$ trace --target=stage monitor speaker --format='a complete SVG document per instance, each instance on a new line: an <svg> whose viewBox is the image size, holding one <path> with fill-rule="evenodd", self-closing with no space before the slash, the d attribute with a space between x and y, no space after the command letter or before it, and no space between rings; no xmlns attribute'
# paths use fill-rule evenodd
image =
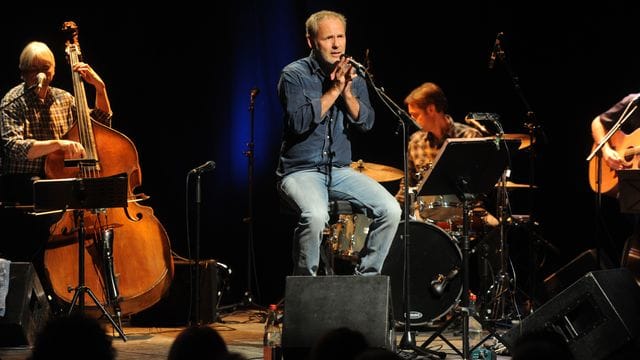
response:
<svg viewBox="0 0 640 360"><path fill-rule="evenodd" d="M600 264L598 264L598 254L596 249L590 249L580 254L575 258L555 272L544 279L544 285L546 298L544 300L551 299L590 271L604 270L614 268L613 264L603 251L600 252Z"/></svg>
<svg viewBox="0 0 640 360"><path fill-rule="evenodd" d="M11 262L9 269L9 288L6 299L6 311L4 317L0 317L0 346L5 347L28 346L33 345L37 334L47 322L50 316L50 306L38 276L32 263L26 262Z"/></svg>
<svg viewBox="0 0 640 360"><path fill-rule="evenodd" d="M196 261L179 260L174 260L175 268L174 278L166 295L156 304L149 308L131 316L131 324L142 326L165 326L170 327L187 325L191 322L212 323L217 320L217 262L211 259L200 261L200 302L196 305L195 292L195 267L192 266ZM199 311L200 319L196 319L195 309L199 305Z"/></svg>
<svg viewBox="0 0 640 360"><path fill-rule="evenodd" d="M560 333L568 343L576 360L603 359L636 340L640 330L640 290L631 272L625 268L595 271L588 273L542 306L502 336L506 346L511 349L518 337L525 333L541 330L551 330Z"/></svg>
<svg viewBox="0 0 640 360"><path fill-rule="evenodd" d="M286 355L295 354L302 354L308 351L320 337L329 331L341 327L346 327L363 333L370 346L392 349L395 344L393 328L390 318L390 284L388 276L365 276L340 275L336 276L289 276L286 280L283 333L282 345L285 357L294 358Z"/></svg>

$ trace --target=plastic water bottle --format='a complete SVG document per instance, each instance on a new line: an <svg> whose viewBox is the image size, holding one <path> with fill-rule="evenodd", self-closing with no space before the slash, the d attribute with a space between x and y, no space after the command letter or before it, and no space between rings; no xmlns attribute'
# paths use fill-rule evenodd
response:
<svg viewBox="0 0 640 360"><path fill-rule="evenodd" d="M476 305L477 295L471 292L469 294L469 332L472 333L478 334L482 332L482 324L472 315L477 315Z"/></svg>
<svg viewBox="0 0 640 360"><path fill-rule="evenodd" d="M263 358L266 360L278 360L282 359L282 352L281 345L282 331L278 317L277 305L271 304L268 311L265 326L263 341Z"/></svg>

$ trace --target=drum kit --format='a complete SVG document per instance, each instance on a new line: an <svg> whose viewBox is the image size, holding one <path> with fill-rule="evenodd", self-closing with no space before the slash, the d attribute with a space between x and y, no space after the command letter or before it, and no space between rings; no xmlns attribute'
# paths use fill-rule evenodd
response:
<svg viewBox="0 0 640 360"><path fill-rule="evenodd" d="M447 314L459 303L463 288L462 276L457 276L462 264L462 255L459 243L463 228L463 205L454 194L416 196L411 207L413 212L410 216L409 232L412 239L412 267L419 266L409 280L412 288L418 295L419 301L413 301L410 318L412 326L429 324L440 319ZM332 216L332 222L325 231L324 241L330 255L335 259L355 265L359 259L359 253L364 246L371 221L365 214L347 212ZM499 230L501 222L478 203L469 210L470 225L469 238L473 247L482 242L483 237L489 233ZM399 180L403 177L403 171L393 167L359 160L352 163L351 167L381 183ZM394 295L402 294L403 269L404 263L396 256L388 257L383 268L383 274L390 275L391 288ZM508 181L498 181L495 186L497 190L532 189L536 186ZM497 263L488 265L495 269L500 269L506 260L499 258L507 253L503 248L491 249L500 255L487 258ZM504 138L521 140L519 150L531 146L528 135L514 134L504 134ZM390 253L402 253L400 237L402 222L391 246ZM399 323L403 323L402 310L402 302L394 301L395 320ZM435 281L448 287L448 292L439 294L430 284ZM480 282L480 287L493 287L492 278L488 284ZM485 292L489 289L471 289L478 293ZM472 269L472 275L482 276L476 269Z"/></svg>

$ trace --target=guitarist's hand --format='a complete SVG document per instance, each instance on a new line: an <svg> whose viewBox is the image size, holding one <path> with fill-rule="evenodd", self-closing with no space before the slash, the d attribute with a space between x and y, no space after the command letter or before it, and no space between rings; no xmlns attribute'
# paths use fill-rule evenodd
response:
<svg viewBox="0 0 640 360"><path fill-rule="evenodd" d="M622 157L615 150L608 146L603 147L603 158L608 166L613 170L619 170L631 167L633 164L629 161L627 161Z"/></svg>

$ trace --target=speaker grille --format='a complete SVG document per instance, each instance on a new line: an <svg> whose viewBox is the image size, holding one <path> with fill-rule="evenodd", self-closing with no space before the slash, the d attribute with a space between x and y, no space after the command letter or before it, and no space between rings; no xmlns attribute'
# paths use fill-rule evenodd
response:
<svg viewBox="0 0 640 360"><path fill-rule="evenodd" d="M624 268L594 271L588 273L542 306L519 325L502 336L506 346L512 347L519 336L524 333L544 329L553 330L563 335L576 359L603 359L638 337L640 326L640 289L630 271Z"/></svg>
<svg viewBox="0 0 640 360"><path fill-rule="evenodd" d="M6 309L5 316L0 319L0 346L24 346L33 345L36 335L49 319L50 313L50 306L43 289L32 263L26 262L12 262L10 266L10 274L9 289L6 300Z"/></svg>
<svg viewBox="0 0 640 360"><path fill-rule="evenodd" d="M288 276L286 282L286 289L283 334L283 347L310 348L324 334L330 330L340 327L345 327L362 332L371 346L390 348L389 334L391 330L389 311L389 276Z"/></svg>

